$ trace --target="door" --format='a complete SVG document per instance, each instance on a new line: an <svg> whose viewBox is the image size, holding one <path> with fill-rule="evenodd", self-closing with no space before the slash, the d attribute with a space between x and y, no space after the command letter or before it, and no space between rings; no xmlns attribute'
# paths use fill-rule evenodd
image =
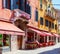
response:
<svg viewBox="0 0 60 54"><path fill-rule="evenodd" d="M18 36L18 40L17 38L18 42L18 48L19 50L22 49L22 44L23 36Z"/></svg>

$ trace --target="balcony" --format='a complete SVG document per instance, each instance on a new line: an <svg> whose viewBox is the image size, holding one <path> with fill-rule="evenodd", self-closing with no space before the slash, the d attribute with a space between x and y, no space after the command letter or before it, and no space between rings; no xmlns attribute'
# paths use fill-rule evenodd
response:
<svg viewBox="0 0 60 54"><path fill-rule="evenodd" d="M50 18L55 20L56 18L57 17L53 14L52 13L49 9L47 12L46 10L44 15L47 17L51 17Z"/></svg>
<svg viewBox="0 0 60 54"><path fill-rule="evenodd" d="M22 17L28 20L30 19L30 14L27 13L21 10L17 9L15 9L14 12L14 16L17 17L21 16Z"/></svg>

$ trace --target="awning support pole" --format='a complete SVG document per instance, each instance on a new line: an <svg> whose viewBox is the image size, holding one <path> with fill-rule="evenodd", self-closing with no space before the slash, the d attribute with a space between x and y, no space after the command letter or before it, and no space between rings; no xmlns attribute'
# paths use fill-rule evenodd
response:
<svg viewBox="0 0 60 54"><path fill-rule="evenodd" d="M34 42L35 40L35 31L34 33Z"/></svg>
<svg viewBox="0 0 60 54"><path fill-rule="evenodd" d="M47 36L47 42L49 42L49 36Z"/></svg>
<svg viewBox="0 0 60 54"><path fill-rule="evenodd" d="M27 28L25 33L26 37L26 42L27 40L27 39L28 33L27 35L28 30Z"/></svg>
<svg viewBox="0 0 60 54"><path fill-rule="evenodd" d="M45 35L44 37L44 44L45 42Z"/></svg>
<svg viewBox="0 0 60 54"><path fill-rule="evenodd" d="M56 37L56 43L58 43L58 37Z"/></svg>
<svg viewBox="0 0 60 54"><path fill-rule="evenodd" d="M37 35L37 41L38 39L38 33Z"/></svg>
<svg viewBox="0 0 60 54"><path fill-rule="evenodd" d="M59 38L59 43L60 41L60 36Z"/></svg>
<svg viewBox="0 0 60 54"><path fill-rule="evenodd" d="M25 36L21 36L23 37L22 44L22 49L25 49Z"/></svg>
<svg viewBox="0 0 60 54"><path fill-rule="evenodd" d="M53 40L51 35L51 42Z"/></svg>

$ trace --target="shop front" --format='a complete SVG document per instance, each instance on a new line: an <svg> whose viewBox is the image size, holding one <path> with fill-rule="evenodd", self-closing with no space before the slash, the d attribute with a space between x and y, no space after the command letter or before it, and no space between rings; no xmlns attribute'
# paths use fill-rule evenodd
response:
<svg viewBox="0 0 60 54"><path fill-rule="evenodd" d="M4 21L0 21L0 48L1 48L3 52L8 51L18 50L19 49L18 45L18 41L16 40L18 40L18 36L21 37L21 36L24 37L25 35L24 31L22 31L22 30L18 28L10 22ZM22 46L20 45L22 47L23 47L23 43ZM21 41L22 43L23 41L24 40ZM21 40L21 38L19 39Z"/></svg>
<svg viewBox="0 0 60 54"><path fill-rule="evenodd" d="M55 38L53 39L55 39L55 43L58 43L59 42L59 38L60 36L58 34L54 33L53 34Z"/></svg>
<svg viewBox="0 0 60 54"><path fill-rule="evenodd" d="M11 50L10 47L11 40L10 39L11 35L5 34L0 34L0 38L1 42L0 40L0 46L4 52L6 49L6 51L10 51Z"/></svg>
<svg viewBox="0 0 60 54"><path fill-rule="evenodd" d="M27 47L25 48L30 48L28 49L33 48L42 47L54 45L54 38L53 34L50 33L46 31L41 30L32 26L28 26L27 33L27 44L26 42Z"/></svg>

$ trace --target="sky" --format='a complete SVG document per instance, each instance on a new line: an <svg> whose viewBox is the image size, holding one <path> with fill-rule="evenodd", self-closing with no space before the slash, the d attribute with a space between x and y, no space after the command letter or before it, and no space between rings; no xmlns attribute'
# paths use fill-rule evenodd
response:
<svg viewBox="0 0 60 54"><path fill-rule="evenodd" d="M60 0L52 0L53 4L59 4L59 5L54 5L55 8L60 9L60 5Z"/></svg>

